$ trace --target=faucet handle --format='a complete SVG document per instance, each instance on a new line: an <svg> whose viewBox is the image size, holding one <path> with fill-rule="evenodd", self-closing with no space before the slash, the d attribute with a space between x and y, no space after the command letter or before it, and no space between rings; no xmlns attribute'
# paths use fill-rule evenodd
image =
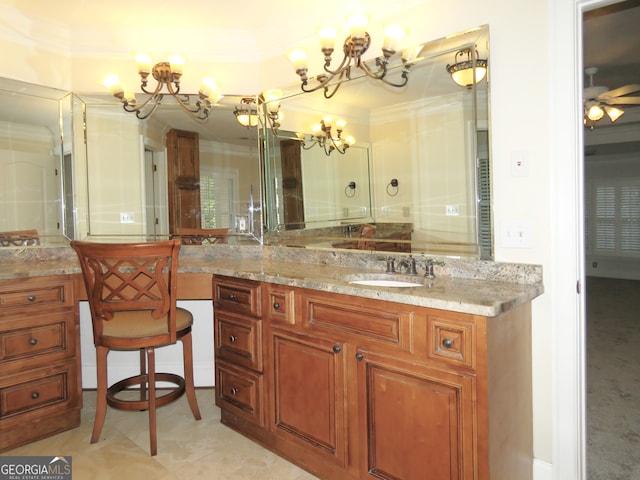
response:
<svg viewBox="0 0 640 480"><path fill-rule="evenodd" d="M425 260L425 277L430 278L435 278L434 267L436 265L440 266L444 266L446 264L442 261L439 261L432 258L430 258Z"/></svg>

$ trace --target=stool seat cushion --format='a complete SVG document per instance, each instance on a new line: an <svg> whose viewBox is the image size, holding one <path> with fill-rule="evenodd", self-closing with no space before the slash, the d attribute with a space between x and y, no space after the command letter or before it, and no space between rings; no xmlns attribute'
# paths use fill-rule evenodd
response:
<svg viewBox="0 0 640 480"><path fill-rule="evenodd" d="M151 310L145 311L136 310L134 311L124 311L114 312L114 318L103 323L103 336L117 338L139 338L165 334L168 334L168 325L166 316L156 319L152 318L151 314ZM176 330L180 331L187 328L193 324L193 315L188 310L178 307L176 309Z"/></svg>

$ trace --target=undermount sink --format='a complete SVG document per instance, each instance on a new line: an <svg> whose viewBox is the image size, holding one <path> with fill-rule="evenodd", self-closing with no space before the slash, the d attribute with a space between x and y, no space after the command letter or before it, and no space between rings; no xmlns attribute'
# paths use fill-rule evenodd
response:
<svg viewBox="0 0 640 480"><path fill-rule="evenodd" d="M420 277L413 277L405 275L389 274L379 274L360 274L350 275L344 278L346 281L353 284L369 286L388 287L396 288L405 287L423 287L425 286Z"/></svg>

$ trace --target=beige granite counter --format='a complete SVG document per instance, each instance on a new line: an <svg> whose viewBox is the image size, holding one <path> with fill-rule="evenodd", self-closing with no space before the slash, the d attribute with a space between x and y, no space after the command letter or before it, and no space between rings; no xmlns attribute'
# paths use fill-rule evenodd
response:
<svg viewBox="0 0 640 480"><path fill-rule="evenodd" d="M428 286L414 287L376 287L351 284L344 277L370 271L360 269L330 265L308 264L268 260L221 259L209 264L185 259L180 266L185 271L197 273L212 273L291 286L351 295L400 303L492 317L527 302L543 293L542 284L522 284L448 277L436 277ZM418 276L417 281L423 281L424 277ZM402 278L407 278L406 274L398 276Z"/></svg>
<svg viewBox="0 0 640 480"><path fill-rule="evenodd" d="M534 265L502 264L495 262L464 262L453 259L446 259L445 266L436 269L436 278L430 282L426 282L423 275L413 277L426 285L418 287L376 287L352 284L344 277L356 274L384 272L383 264L378 257L328 254L318 257L296 249L271 249L264 247L246 249L194 248L190 247L181 251L179 271L183 273L200 273L224 275L362 297L492 317L530 301L543 293L540 268ZM41 251L31 250L15 256L10 262L5 257L0 264L0 280L40 276L74 274L80 273L79 266L71 248L48 257Z"/></svg>

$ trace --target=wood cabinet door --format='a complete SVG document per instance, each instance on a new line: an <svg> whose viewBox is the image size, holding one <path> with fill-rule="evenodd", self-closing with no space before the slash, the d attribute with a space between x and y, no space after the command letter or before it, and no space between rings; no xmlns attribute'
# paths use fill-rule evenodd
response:
<svg viewBox="0 0 640 480"><path fill-rule="evenodd" d="M273 388L271 401L272 409L270 417L271 428L276 435L312 450L326 461L342 466L346 465L345 380L345 360L344 344L295 334L274 331L271 336L271 358L273 370Z"/></svg>
<svg viewBox="0 0 640 480"><path fill-rule="evenodd" d="M419 480L474 480L474 434L473 377L412 365L364 352L358 352L358 389L361 443L364 447L361 456L361 471L364 478Z"/></svg>
<svg viewBox="0 0 640 480"><path fill-rule="evenodd" d="M283 204L285 229L299 229L305 227L303 187L301 159L301 142L294 140L286 140L280 142L282 175Z"/></svg>
<svg viewBox="0 0 640 480"><path fill-rule="evenodd" d="M167 147L168 199L169 227L170 233L177 234L179 228L201 228L200 179L199 156L199 138L198 133L178 130L169 130L166 141Z"/></svg>

